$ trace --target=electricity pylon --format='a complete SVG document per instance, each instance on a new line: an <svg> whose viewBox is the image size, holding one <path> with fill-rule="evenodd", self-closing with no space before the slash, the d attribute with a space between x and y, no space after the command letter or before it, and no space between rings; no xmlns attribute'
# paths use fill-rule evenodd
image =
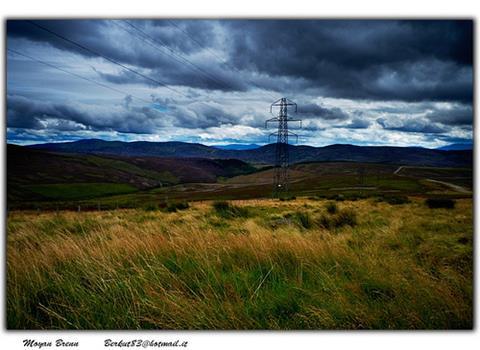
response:
<svg viewBox="0 0 480 350"><path fill-rule="evenodd" d="M275 160L275 165L273 183L273 197L279 197L288 195L289 187L288 169L289 165L289 149L288 142L289 136L295 136L298 143L298 135L288 130L288 121L296 121L300 122L300 128L301 126L301 120L288 117L288 106L295 106L295 112L297 112L297 104L285 98L281 98L270 105L270 113L273 113L273 107L279 107L278 116L270 119L265 122L265 127L267 127L269 122L278 122L278 128L277 132L271 133L269 136L269 143L271 136L276 136L277 138Z"/></svg>

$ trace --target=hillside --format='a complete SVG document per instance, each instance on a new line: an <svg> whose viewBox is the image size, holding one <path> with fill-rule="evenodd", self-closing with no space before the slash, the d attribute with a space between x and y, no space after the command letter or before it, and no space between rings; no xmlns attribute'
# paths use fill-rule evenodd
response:
<svg viewBox="0 0 480 350"><path fill-rule="evenodd" d="M126 157L108 157L90 154L52 153L14 145L7 145L7 190L8 200L33 200L52 199L60 197L66 199L79 199L107 195L134 192L140 190L174 184L190 182L216 182L217 178L250 173L256 169L241 160L190 159Z"/></svg>
<svg viewBox="0 0 480 350"><path fill-rule="evenodd" d="M254 149L241 150L221 149L194 143L174 142L129 142L94 140L82 140L73 142L42 144L27 146L30 148L57 152L80 153L103 155L111 155L133 157L201 158L218 159L238 159L249 162L269 164L273 164L275 160L275 144L270 144ZM346 161L397 164L402 165L460 167L472 167L472 150L448 151L411 147L365 146L343 145L331 145L323 147L301 146L289 145L291 163L321 161Z"/></svg>
<svg viewBox="0 0 480 350"><path fill-rule="evenodd" d="M200 182L207 183L216 182L219 177L230 177L238 175L253 173L257 169L243 161L235 159L218 159L196 158L171 158L149 157L116 157L114 158L139 167L146 170L163 173L167 172L175 177L178 183Z"/></svg>

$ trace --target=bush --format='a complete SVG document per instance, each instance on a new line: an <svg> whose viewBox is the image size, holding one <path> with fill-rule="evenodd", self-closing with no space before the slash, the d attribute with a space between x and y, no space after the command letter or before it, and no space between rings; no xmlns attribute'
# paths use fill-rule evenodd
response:
<svg viewBox="0 0 480 350"><path fill-rule="evenodd" d="M334 223L335 227L341 227L347 225L354 227L357 223L357 217L355 212L351 209L345 209L340 211L339 211L337 215L335 217Z"/></svg>
<svg viewBox="0 0 480 350"><path fill-rule="evenodd" d="M189 206L188 202L171 202L166 205L165 210L167 212L175 212L179 210L184 210L189 208Z"/></svg>
<svg viewBox="0 0 480 350"><path fill-rule="evenodd" d="M337 205L335 202L327 202L325 206L328 213L331 214L335 214L337 211L338 210Z"/></svg>
<svg viewBox="0 0 480 350"><path fill-rule="evenodd" d="M212 204L215 214L223 218L247 217L249 216L249 212L248 209L240 207L235 206L226 201L216 201Z"/></svg>
<svg viewBox="0 0 480 350"><path fill-rule="evenodd" d="M297 212L289 212L284 214L283 216L283 220L278 222L281 223L294 223L301 228L309 229L313 227L313 222L311 217L309 213L307 212L295 211Z"/></svg>
<svg viewBox="0 0 480 350"><path fill-rule="evenodd" d="M430 208L442 208L453 209L455 206L455 201L451 199L445 198L428 198L426 201L426 205Z"/></svg>
<svg viewBox="0 0 480 350"><path fill-rule="evenodd" d="M349 209L338 210L335 215L329 217L323 214L318 220L318 225L322 227L327 229L338 228L348 225L352 227L357 225L357 218L356 214L353 210Z"/></svg>
<svg viewBox="0 0 480 350"><path fill-rule="evenodd" d="M180 202L176 204L176 206L177 210L185 210L189 208L190 207L188 202Z"/></svg>
<svg viewBox="0 0 480 350"><path fill-rule="evenodd" d="M148 203L144 205L143 210L148 211L155 211L159 209L159 208L158 204L154 203Z"/></svg>
<svg viewBox="0 0 480 350"><path fill-rule="evenodd" d="M349 193L351 194L346 194L345 197L346 200L356 201L360 199L364 199L368 198L368 195L364 193Z"/></svg>
<svg viewBox="0 0 480 350"><path fill-rule="evenodd" d="M318 224L319 226L324 228L329 229L333 227L333 223L331 218L324 215L321 215L319 219L318 220Z"/></svg>
<svg viewBox="0 0 480 350"><path fill-rule="evenodd" d="M281 226L286 225L291 223L291 220L288 218L284 216L276 215L271 215L267 220L267 224L271 229L275 229Z"/></svg>
<svg viewBox="0 0 480 350"><path fill-rule="evenodd" d="M396 205L405 204L411 203L410 199L406 196L389 196L385 197L380 197L376 200L379 202L383 202L382 201L392 205Z"/></svg>
<svg viewBox="0 0 480 350"><path fill-rule="evenodd" d="M299 222L300 226L306 229L308 229L312 227L312 221L310 216L309 213L301 212L297 212L296 215L297 221Z"/></svg>

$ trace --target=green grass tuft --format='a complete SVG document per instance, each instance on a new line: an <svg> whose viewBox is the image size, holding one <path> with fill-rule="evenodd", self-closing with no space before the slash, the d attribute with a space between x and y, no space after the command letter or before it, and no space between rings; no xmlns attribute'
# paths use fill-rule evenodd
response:
<svg viewBox="0 0 480 350"><path fill-rule="evenodd" d="M215 214L220 217L227 219L234 218L245 218L250 216L249 210L246 208L235 206L226 201L215 201L212 205Z"/></svg>
<svg viewBox="0 0 480 350"><path fill-rule="evenodd" d="M328 216L322 214L318 220L319 227L320 226L327 229L333 229L340 228L344 226L349 226L353 227L357 225L357 216L356 212L352 209L346 208L348 209L344 209L338 210L334 215Z"/></svg>
<svg viewBox="0 0 480 350"><path fill-rule="evenodd" d="M189 208L190 207L188 203L189 202L171 202L166 205L165 210L167 212L175 212L179 210L185 210Z"/></svg>

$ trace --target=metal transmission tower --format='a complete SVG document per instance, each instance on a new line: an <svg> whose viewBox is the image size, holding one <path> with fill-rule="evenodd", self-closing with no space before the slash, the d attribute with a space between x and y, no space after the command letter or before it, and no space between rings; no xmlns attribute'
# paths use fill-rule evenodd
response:
<svg viewBox="0 0 480 350"><path fill-rule="evenodd" d="M290 135L296 137L296 141L298 141L298 135L288 130L288 121L296 121L300 122L300 128L301 126L301 120L288 117L288 107L290 106L295 107L295 112L297 112L297 104L285 98L281 98L270 105L270 113L273 113L273 108L279 107L278 116L270 119L266 121L265 126L267 127L269 122L274 122L278 123L278 128L277 132L271 133L269 136L269 143L271 135L277 137L275 161L275 168L273 182L273 197L280 197L288 194L289 186L288 172L289 160L289 155L288 140Z"/></svg>

